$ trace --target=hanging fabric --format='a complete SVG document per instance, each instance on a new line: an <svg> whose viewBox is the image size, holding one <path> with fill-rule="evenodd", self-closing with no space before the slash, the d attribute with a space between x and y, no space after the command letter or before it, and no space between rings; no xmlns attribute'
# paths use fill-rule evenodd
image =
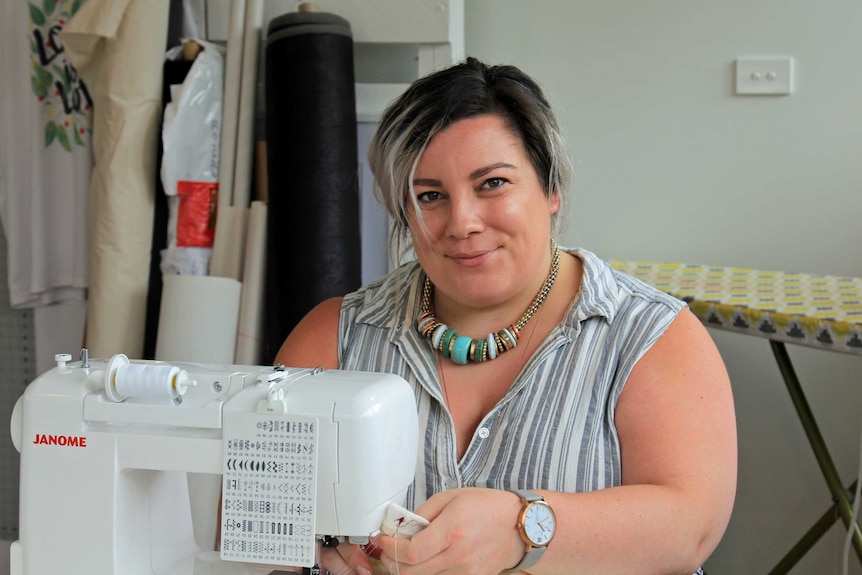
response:
<svg viewBox="0 0 862 575"><path fill-rule="evenodd" d="M93 144L94 162L89 201L91 245L86 345L94 357L107 357L119 352L140 358L143 348L156 172L155 168L161 112L162 73L168 26L169 0L88 0L64 29L62 37L70 58L89 88L94 104Z"/></svg>
<svg viewBox="0 0 862 575"><path fill-rule="evenodd" d="M35 3L24 0L6 0L0 4L0 35L4 40L0 55L0 115L0 154L0 219L8 244L8 266L9 304L15 308L26 308L86 298L87 258L86 205L93 160L91 142L93 103L90 93L67 56L60 34L83 2Z"/></svg>

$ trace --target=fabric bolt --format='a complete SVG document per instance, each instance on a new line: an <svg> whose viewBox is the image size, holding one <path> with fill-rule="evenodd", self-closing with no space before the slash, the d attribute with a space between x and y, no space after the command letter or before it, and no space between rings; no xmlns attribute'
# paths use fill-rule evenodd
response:
<svg viewBox="0 0 862 575"><path fill-rule="evenodd" d="M263 355L269 362L275 357L286 336L313 307L326 299L353 291L361 286L361 247L358 181L357 131L352 37L349 23L338 15L321 12L294 12L275 18L269 24L266 45L266 99L269 196L268 201L266 295L266 313L264 325Z"/></svg>
<svg viewBox="0 0 862 575"><path fill-rule="evenodd" d="M94 162L89 196L90 224L90 265L86 345L94 357L107 357L119 352L139 358L144 352L145 315L153 221L157 153L161 114L162 75L168 24L169 0L88 0L64 29L62 36L68 55L91 90L94 106L93 144Z"/></svg>
<svg viewBox="0 0 862 575"><path fill-rule="evenodd" d="M408 492L407 507L413 509L439 490L470 486L503 489L545 489L568 492L592 491L621 484L620 447L614 420L615 404L633 367L673 321L685 303L613 268L588 250L567 250L582 260L584 272L580 294L561 323L544 340L507 393L479 425L462 460L458 462L455 429L443 397L434 352L415 328L424 276L417 262L407 263L390 274L345 297L340 317L339 360L341 369L387 372L400 375L414 387L419 415L421 442L415 482Z"/></svg>
<svg viewBox="0 0 862 575"><path fill-rule="evenodd" d="M88 253L86 223L87 198L93 161L91 139L93 106L89 91L68 59L59 35L82 2L32 3L25 0L10 0L0 3L0 35L4 40L0 56L0 154L0 218L8 244L8 262L9 304L14 308L27 308L86 298Z"/></svg>

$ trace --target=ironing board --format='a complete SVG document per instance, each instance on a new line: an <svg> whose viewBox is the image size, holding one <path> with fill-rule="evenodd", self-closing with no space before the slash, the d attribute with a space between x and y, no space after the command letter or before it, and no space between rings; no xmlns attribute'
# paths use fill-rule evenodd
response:
<svg viewBox="0 0 862 575"><path fill-rule="evenodd" d="M792 548L769 574L786 574L840 517L846 528L853 530L852 542L857 555L862 561L862 530L852 517L852 502L855 486L844 487L788 355L785 342L838 352L862 355L862 278L832 276L677 263L664 263L612 260L610 265L687 302L692 312L708 327L767 338L799 418L833 498L833 505Z"/></svg>

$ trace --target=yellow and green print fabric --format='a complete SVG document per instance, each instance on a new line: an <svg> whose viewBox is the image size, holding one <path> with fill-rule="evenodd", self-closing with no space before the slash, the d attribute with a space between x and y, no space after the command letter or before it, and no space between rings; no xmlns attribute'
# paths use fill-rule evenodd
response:
<svg viewBox="0 0 862 575"><path fill-rule="evenodd" d="M751 334L771 339L862 355L862 278L846 277L678 263L664 263L612 260L612 266L688 303L690 308L706 326Z"/></svg>

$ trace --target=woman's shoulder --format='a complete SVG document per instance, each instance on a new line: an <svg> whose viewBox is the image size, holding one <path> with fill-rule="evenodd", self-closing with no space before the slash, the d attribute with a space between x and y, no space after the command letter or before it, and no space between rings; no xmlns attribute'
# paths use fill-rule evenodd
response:
<svg viewBox="0 0 862 575"><path fill-rule="evenodd" d="M611 305L621 307L627 304L643 305L648 304L653 304L665 307L675 313L687 305L683 301L668 293L664 292L645 282L613 267L608 261L588 250L581 248L573 248L566 251L582 260L584 272L583 276L582 295L590 297L597 302L604 301Z"/></svg>
<svg viewBox="0 0 862 575"><path fill-rule="evenodd" d="M315 306L291 331L283 343L275 359L275 363L295 367L314 367L321 366L328 369L334 369L338 367L337 354L337 330L342 298L335 297L326 300Z"/></svg>
<svg viewBox="0 0 862 575"><path fill-rule="evenodd" d="M644 342L651 342L663 332L686 306L684 302L612 267L608 261L585 249L576 248L565 250L582 261L583 274L578 295L564 322L564 328L575 331L581 329L585 320L600 321L592 326L605 326L614 332L621 346L639 346Z"/></svg>
<svg viewBox="0 0 862 575"><path fill-rule="evenodd" d="M415 295L421 269L417 261L410 261L400 266L391 272L368 283L359 289L344 296L342 304L342 318L353 322L377 324L391 320L393 313L406 308Z"/></svg>

